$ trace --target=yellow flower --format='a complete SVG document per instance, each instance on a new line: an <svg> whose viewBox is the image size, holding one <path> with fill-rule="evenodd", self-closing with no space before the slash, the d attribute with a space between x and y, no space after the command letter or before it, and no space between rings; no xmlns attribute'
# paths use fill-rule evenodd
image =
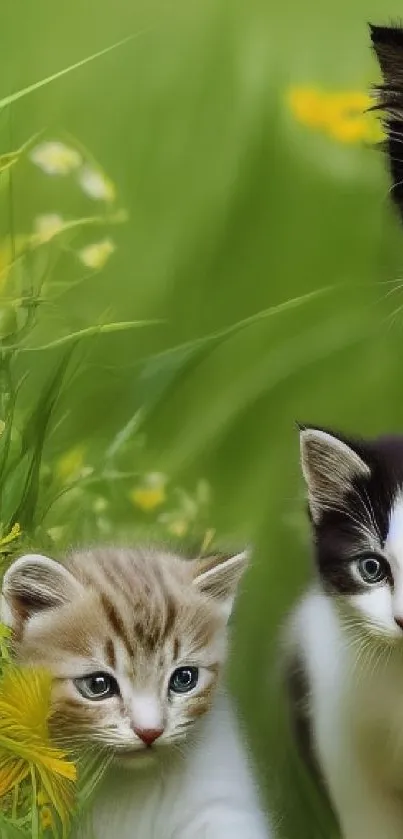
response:
<svg viewBox="0 0 403 839"><path fill-rule="evenodd" d="M66 483L78 477L84 465L85 447L82 445L77 445L60 457L56 465L56 472L57 476L61 482Z"/></svg>
<svg viewBox="0 0 403 839"><path fill-rule="evenodd" d="M57 175L64 176L69 174L80 166L82 162L82 158L78 151L59 141L46 141L34 147L31 151L29 155L30 160L47 174L52 176Z"/></svg>
<svg viewBox="0 0 403 839"><path fill-rule="evenodd" d="M106 176L102 170L89 165L86 165L81 168L79 175L79 183L84 193L93 200L99 200L107 202L113 202L116 197L116 190L112 181Z"/></svg>
<svg viewBox="0 0 403 839"><path fill-rule="evenodd" d="M321 131L339 142L350 144L361 142L376 142L382 139L383 133L379 121L375 115L369 111L372 101L369 95L361 91L352 91L327 93L313 88L293 88L288 93L288 105L295 118L302 124Z"/></svg>
<svg viewBox="0 0 403 839"><path fill-rule="evenodd" d="M188 529L188 523L184 520L177 519L179 520L174 520L169 523L167 527L168 532L175 536L179 537L179 538L183 536L187 533Z"/></svg>
<svg viewBox="0 0 403 839"><path fill-rule="evenodd" d="M0 538L0 553L4 552L4 548L9 546L9 544L19 538L21 534L21 528L19 523L15 523L8 534Z"/></svg>
<svg viewBox="0 0 403 839"><path fill-rule="evenodd" d="M133 490L130 494L130 499L135 506L146 512L154 510L163 504L166 499L166 476L159 473L151 473L146 475L141 485Z"/></svg>
<svg viewBox="0 0 403 839"><path fill-rule="evenodd" d="M0 799L18 784L30 776L35 778L48 796L62 823L65 833L74 804L74 784L77 774L75 765L62 750L53 746L50 739L48 728L50 708L52 681L50 674L32 669L18 669L8 664L0 681Z"/></svg>
<svg viewBox="0 0 403 839"><path fill-rule="evenodd" d="M316 88L294 88L289 91L287 97L289 107L293 115L297 121L310 127L323 127L325 119L326 104L323 95Z"/></svg>
<svg viewBox="0 0 403 839"><path fill-rule="evenodd" d="M326 128L330 136L343 143L352 143L378 140L382 138L382 131L379 121L373 113L367 111L371 107L372 101L369 95L359 91L332 94L328 99Z"/></svg>
<svg viewBox="0 0 403 839"><path fill-rule="evenodd" d="M40 824L43 831L49 828L54 828L54 820L52 812L49 806L43 806L40 811Z"/></svg>
<svg viewBox="0 0 403 839"><path fill-rule="evenodd" d="M82 263L87 267L94 270L103 268L110 256L116 250L114 243L109 237L96 243L93 243L87 246L78 252L78 255Z"/></svg>
<svg viewBox="0 0 403 839"><path fill-rule="evenodd" d="M53 213L51 214L44 214L36 217L34 224L34 239L39 244L44 244L48 242L63 230L65 226L65 222L59 214Z"/></svg>

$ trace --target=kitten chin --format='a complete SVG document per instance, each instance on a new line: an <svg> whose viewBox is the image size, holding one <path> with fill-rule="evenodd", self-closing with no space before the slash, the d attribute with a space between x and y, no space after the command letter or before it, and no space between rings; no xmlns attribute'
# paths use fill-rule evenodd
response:
<svg viewBox="0 0 403 839"><path fill-rule="evenodd" d="M160 759L161 757L156 750L148 750L144 749L132 753L122 754L115 753L112 765L127 771L136 770L144 771L155 767Z"/></svg>

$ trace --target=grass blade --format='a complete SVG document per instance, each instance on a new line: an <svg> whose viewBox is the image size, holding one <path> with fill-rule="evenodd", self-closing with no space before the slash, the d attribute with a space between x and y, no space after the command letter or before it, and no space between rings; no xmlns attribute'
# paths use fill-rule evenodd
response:
<svg viewBox="0 0 403 839"><path fill-rule="evenodd" d="M142 410L142 421L146 418L179 378L187 374L211 351L223 341L252 325L261 321L289 311L311 302L315 299L332 290L329 286L289 300L277 305L261 311L216 332L192 341L187 342L152 356L143 364L139 379L139 404Z"/></svg>
<svg viewBox="0 0 403 839"><path fill-rule="evenodd" d="M54 340L46 344L35 347L27 347L15 345L8 346L6 350L18 350L24 352L33 352L57 348L77 341L83 338L89 337L100 334L111 333L150 326L164 323L163 320L154 319L154 320L116 322L87 327Z"/></svg>
<svg viewBox="0 0 403 839"><path fill-rule="evenodd" d="M132 34L121 40L61 70L12 94L0 99L0 110L36 91L45 86L99 58L114 50L137 37L145 31L144 29L141 33Z"/></svg>
<svg viewBox="0 0 403 839"><path fill-rule="evenodd" d="M16 509L9 517L12 524L18 522L23 529L31 530L35 517L39 488L39 479L43 450L47 435L50 420L59 397L66 372L75 346L69 348L60 361L47 387L39 399L37 406L25 430L22 442L22 453L28 452L31 447L33 449L21 497Z"/></svg>

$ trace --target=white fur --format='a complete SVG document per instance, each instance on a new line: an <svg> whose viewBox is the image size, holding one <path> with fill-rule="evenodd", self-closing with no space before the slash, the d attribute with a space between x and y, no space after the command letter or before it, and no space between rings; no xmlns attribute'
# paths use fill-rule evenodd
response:
<svg viewBox="0 0 403 839"><path fill-rule="evenodd" d="M196 731L174 756L170 755L144 766L140 760L138 770L113 767L107 774L95 800L91 817L92 825L83 826L77 835L81 839L90 839L92 830L96 839L189 839L269 839L271 833L260 807L245 753L237 731L237 727L225 695L220 694L211 713L201 720Z"/></svg>
<svg viewBox="0 0 403 839"><path fill-rule="evenodd" d="M294 647L298 649L306 667L310 685L311 717L314 745L342 831L343 839L400 839L403 835L403 658L402 641L376 648L374 638L365 634L358 638L348 620L344 623L335 600L316 588L308 594L295 612L291 629ZM391 591L388 604L385 587L380 598L380 590L369 595L365 603L366 611L370 612L371 596L378 610L382 602L386 609L385 615L377 613L376 620L387 627L394 618Z"/></svg>
<svg viewBox="0 0 403 839"><path fill-rule="evenodd" d="M350 596L349 600L362 616L371 624L373 629L382 635L397 639L403 638L402 630L395 620L403 620L403 495L399 494L396 498L390 512L388 533L383 550L378 540L371 547L379 554L383 553L391 568L394 583L392 592L387 580L378 585L368 585L366 591L358 595ZM361 584L363 579L358 577Z"/></svg>

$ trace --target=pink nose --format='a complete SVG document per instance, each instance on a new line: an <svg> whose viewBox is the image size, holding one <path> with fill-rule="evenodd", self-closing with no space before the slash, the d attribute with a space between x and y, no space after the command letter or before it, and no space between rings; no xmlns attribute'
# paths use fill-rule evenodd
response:
<svg viewBox="0 0 403 839"><path fill-rule="evenodd" d="M151 746L154 742L156 740L163 734L163 728L157 729L139 729L134 727L133 729L138 738L142 740L147 746Z"/></svg>

